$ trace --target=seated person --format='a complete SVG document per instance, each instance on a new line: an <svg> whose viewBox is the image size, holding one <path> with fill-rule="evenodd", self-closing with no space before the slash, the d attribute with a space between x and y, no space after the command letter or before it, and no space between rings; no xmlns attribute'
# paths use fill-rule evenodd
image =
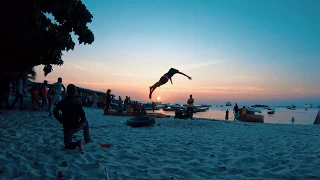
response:
<svg viewBox="0 0 320 180"><path fill-rule="evenodd" d="M146 115L147 113L145 105L143 105L141 106L141 110L140 114Z"/></svg>
<svg viewBox="0 0 320 180"><path fill-rule="evenodd" d="M123 109L121 101L120 103L119 101L118 106L117 112L119 113L123 113Z"/></svg>
<svg viewBox="0 0 320 180"><path fill-rule="evenodd" d="M247 110L244 105L243 107L240 111L242 116L243 115L246 115L247 114Z"/></svg>
<svg viewBox="0 0 320 180"><path fill-rule="evenodd" d="M80 140L76 142L72 142L72 138L73 134L83 129L84 135L84 141L89 142L91 138L90 139L89 130L89 125L87 120L86 119L85 113L80 102L79 101L76 96L77 94L77 89L75 85L71 84L69 84L67 88L67 92L68 96L57 104L53 112L55 118L62 124L63 124L64 140L65 148L68 149L74 149L78 146L81 152L82 153L83 153L82 140ZM59 111L62 111L62 114L59 113Z"/></svg>
<svg viewBox="0 0 320 180"><path fill-rule="evenodd" d="M133 113L134 112L133 109L130 104L128 106L127 113Z"/></svg>

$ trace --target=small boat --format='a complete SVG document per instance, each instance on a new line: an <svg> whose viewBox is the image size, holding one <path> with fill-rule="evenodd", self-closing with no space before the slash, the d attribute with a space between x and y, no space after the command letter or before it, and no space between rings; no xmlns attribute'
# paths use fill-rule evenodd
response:
<svg viewBox="0 0 320 180"><path fill-rule="evenodd" d="M213 106L205 104L204 104L200 105L203 107L208 107L208 108Z"/></svg>
<svg viewBox="0 0 320 180"><path fill-rule="evenodd" d="M178 108L166 107L162 109L164 110L162 111L174 111Z"/></svg>
<svg viewBox="0 0 320 180"><path fill-rule="evenodd" d="M307 108L312 108L313 107L312 104L305 104L304 107Z"/></svg>
<svg viewBox="0 0 320 180"><path fill-rule="evenodd" d="M232 103L231 102L227 102L226 105L227 106L232 106Z"/></svg>
<svg viewBox="0 0 320 180"><path fill-rule="evenodd" d="M261 111L259 110L254 109L250 107L246 107L247 111L247 113L248 114L239 116L236 120L244 122L249 122L264 123L264 116L262 115L256 115L255 112L261 113Z"/></svg>
<svg viewBox="0 0 320 180"><path fill-rule="evenodd" d="M287 109L296 110L296 106L294 105L290 105L292 106L288 106Z"/></svg>
<svg viewBox="0 0 320 180"><path fill-rule="evenodd" d="M264 117L263 115L247 114L245 115L243 115L237 118L238 121L247 122L251 122L264 123Z"/></svg>
<svg viewBox="0 0 320 180"><path fill-rule="evenodd" d="M275 112L275 110L268 110L268 112L266 113L270 114L274 114Z"/></svg>
<svg viewBox="0 0 320 180"><path fill-rule="evenodd" d="M199 107L201 108L196 108L196 112L206 112L208 110L204 107Z"/></svg>

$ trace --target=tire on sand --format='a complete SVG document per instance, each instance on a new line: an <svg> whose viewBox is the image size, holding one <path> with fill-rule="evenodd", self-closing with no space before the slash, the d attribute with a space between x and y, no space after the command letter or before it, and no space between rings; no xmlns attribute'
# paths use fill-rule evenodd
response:
<svg viewBox="0 0 320 180"><path fill-rule="evenodd" d="M126 124L131 127L135 128L136 127L144 127L151 126L155 124L155 118L148 116L135 116L137 117L133 117L127 120Z"/></svg>

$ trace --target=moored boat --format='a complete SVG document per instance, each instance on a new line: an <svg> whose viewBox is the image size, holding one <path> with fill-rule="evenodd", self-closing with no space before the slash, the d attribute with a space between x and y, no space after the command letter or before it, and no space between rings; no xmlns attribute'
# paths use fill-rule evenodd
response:
<svg viewBox="0 0 320 180"><path fill-rule="evenodd" d="M270 110L266 113L270 114L274 114L275 112L275 110Z"/></svg>
<svg viewBox="0 0 320 180"><path fill-rule="evenodd" d="M247 108L247 113L246 115L242 115L237 118L238 121L247 122L251 122L264 123L264 116L262 115L257 115L255 114L256 112L261 113L261 111L259 110L257 110L253 108L247 107L246 110Z"/></svg>
<svg viewBox="0 0 320 180"><path fill-rule="evenodd" d="M238 121L247 122L251 122L264 123L264 117L263 115L247 114L245 115L243 115L237 118Z"/></svg>
<svg viewBox="0 0 320 180"><path fill-rule="evenodd" d="M227 102L226 105L227 106L232 106L232 103L231 102Z"/></svg>

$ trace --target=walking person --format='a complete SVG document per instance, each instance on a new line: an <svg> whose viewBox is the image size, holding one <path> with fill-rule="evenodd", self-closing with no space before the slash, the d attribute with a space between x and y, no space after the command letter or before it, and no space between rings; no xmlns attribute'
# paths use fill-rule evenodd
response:
<svg viewBox="0 0 320 180"><path fill-rule="evenodd" d="M194 100L192 96L192 95L191 93L190 97L187 102L188 105L186 114L189 114L190 118L193 119L194 105Z"/></svg>
<svg viewBox="0 0 320 180"><path fill-rule="evenodd" d="M58 82L54 83L52 86L53 95L51 100L50 107L50 111L49 116L52 116L52 114L54 106L62 100L61 91L62 87L64 90L63 92L65 92L66 89L62 83L62 79L60 76L58 79Z"/></svg>

